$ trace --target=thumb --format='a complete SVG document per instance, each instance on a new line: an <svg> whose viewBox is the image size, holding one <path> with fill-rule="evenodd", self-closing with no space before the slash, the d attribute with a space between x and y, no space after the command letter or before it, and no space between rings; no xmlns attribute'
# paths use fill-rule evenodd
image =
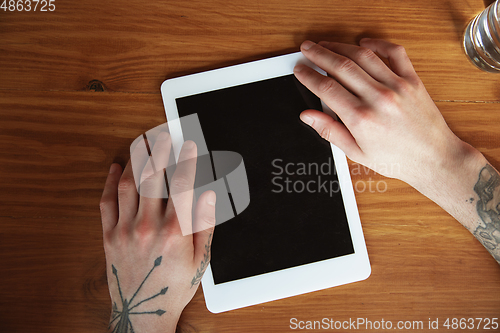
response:
<svg viewBox="0 0 500 333"><path fill-rule="evenodd" d="M215 217L215 209L216 195L214 191L206 191L199 197L194 214L194 219L193 232L196 232L193 236L194 248L194 259L195 263L204 262L205 269L210 259L210 249L216 220Z"/></svg>

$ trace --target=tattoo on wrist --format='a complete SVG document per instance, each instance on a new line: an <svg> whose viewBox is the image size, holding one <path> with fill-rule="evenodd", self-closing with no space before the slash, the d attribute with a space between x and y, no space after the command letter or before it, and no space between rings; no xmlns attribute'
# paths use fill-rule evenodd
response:
<svg viewBox="0 0 500 333"><path fill-rule="evenodd" d="M118 272L114 265L112 265L112 273L115 275L117 282L122 305L121 311L120 309L119 311L115 301L113 305L113 311L112 318L107 329L109 330L114 322L117 321L117 322L111 333L137 333L134 329L129 315L139 315L154 314L159 316L163 315L166 311L161 309L154 311L146 311L138 312L133 310L142 304L159 296L164 295L168 291L168 287L163 288L160 292L139 302L134 305L132 303L135 297L155 268L161 265L162 255L154 261L154 265L142 282L130 300L124 299L121 288L118 276Z"/></svg>
<svg viewBox="0 0 500 333"><path fill-rule="evenodd" d="M208 236L208 241L205 247L206 252L205 252L203 260L201 262L200 267L198 267L196 273L191 282L191 288L194 286L199 284L207 267L210 260L211 243L212 239L212 233Z"/></svg>
<svg viewBox="0 0 500 333"><path fill-rule="evenodd" d="M492 255L500 265L500 176L493 167L488 164L481 169L476 185L474 186L474 190L479 197L479 199L476 206L477 212L481 220L480 224L473 233L476 237Z"/></svg>

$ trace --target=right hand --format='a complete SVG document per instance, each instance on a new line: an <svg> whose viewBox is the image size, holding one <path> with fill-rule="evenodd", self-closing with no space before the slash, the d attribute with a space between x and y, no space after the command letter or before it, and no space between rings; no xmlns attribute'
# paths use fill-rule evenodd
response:
<svg viewBox="0 0 500 333"><path fill-rule="evenodd" d="M329 76L324 76L304 65L297 65L294 72L298 80L325 102L338 116L342 122L337 121L325 113L315 110L306 110L301 115L301 119L310 125L325 139L342 149L350 159L368 167L385 176L400 179L415 187L425 179L429 179L436 170L445 170L475 151L472 147L462 141L450 130L437 107L433 102L415 71L403 47L383 40L369 39L361 39L360 46L329 42L312 43L306 40L301 46L302 52L308 59L327 72ZM390 67L381 60L375 52L388 59Z"/></svg>

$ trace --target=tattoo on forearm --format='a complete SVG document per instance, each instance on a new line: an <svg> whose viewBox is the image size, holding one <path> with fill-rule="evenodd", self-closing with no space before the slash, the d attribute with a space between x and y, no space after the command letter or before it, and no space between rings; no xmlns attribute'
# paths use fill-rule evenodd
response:
<svg viewBox="0 0 500 333"><path fill-rule="evenodd" d="M137 294L153 271L156 267L160 266L162 259L162 255L154 261L154 265L142 282L130 300L124 299L119 281L117 269L112 264L112 272L115 276L117 281L120 296L122 304L122 309L119 311L115 301L113 305L113 311L112 318L109 324L108 331L116 320L117 322L111 333L135 333L132 323L129 316L132 315L154 314L159 316L163 315L166 311L159 309L155 311L146 311L138 312L136 311L132 312L133 309L144 303L161 295L165 295L168 289L168 287L163 288L160 292L139 302L134 305L132 303Z"/></svg>
<svg viewBox="0 0 500 333"><path fill-rule="evenodd" d="M212 233L208 236L208 241L205 247L206 252L205 252L203 260L202 260L199 269L198 267L196 273L191 282L191 288L194 286L199 284L207 267L210 260L211 243L212 239Z"/></svg>
<svg viewBox="0 0 500 333"><path fill-rule="evenodd" d="M493 256L500 265L500 177L493 167L487 165L481 169L477 183L474 187L474 191L478 194L479 198L476 207L479 216L481 220L480 224L474 232L475 236Z"/></svg>

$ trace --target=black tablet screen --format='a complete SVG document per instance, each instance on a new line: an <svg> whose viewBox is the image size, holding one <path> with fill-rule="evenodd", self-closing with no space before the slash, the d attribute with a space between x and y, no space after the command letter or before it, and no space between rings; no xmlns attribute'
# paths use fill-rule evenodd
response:
<svg viewBox="0 0 500 333"><path fill-rule="evenodd" d="M215 284L222 283L354 253L353 247L336 173L330 145L299 119L299 114L304 110L310 108L322 110L320 100L297 81L293 74L176 99L180 117L197 112L209 151L220 150L236 151L243 156L250 190L250 204L242 213L230 220L217 226L213 236L211 265Z"/></svg>

